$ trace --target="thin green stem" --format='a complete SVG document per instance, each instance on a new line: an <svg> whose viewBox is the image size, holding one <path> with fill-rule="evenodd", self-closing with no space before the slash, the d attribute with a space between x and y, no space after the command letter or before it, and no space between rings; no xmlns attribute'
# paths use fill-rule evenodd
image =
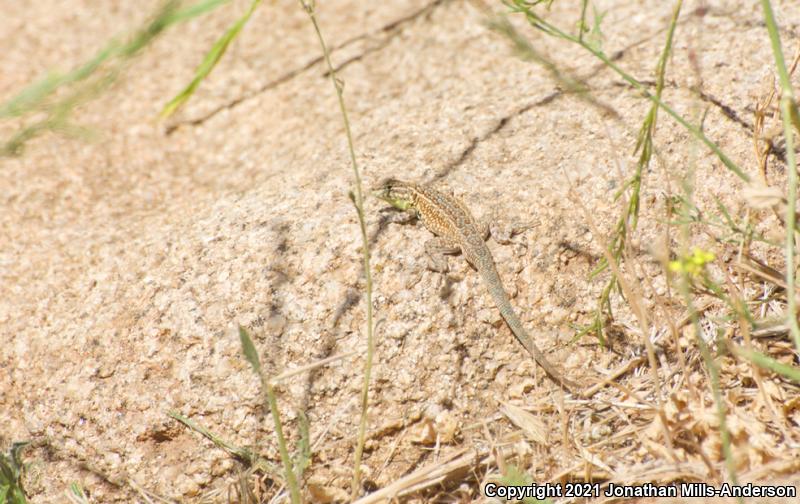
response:
<svg viewBox="0 0 800 504"><path fill-rule="evenodd" d="M731 443L731 437L727 424L727 409L720 386L720 370L702 333L698 313L694 305L691 289L691 275L688 269L683 269L680 277L679 290L685 301L693 327L694 336L710 378L710 383L718 420L721 445L726 469L731 483L735 485L738 481ZM691 208L696 208L694 204L694 193L696 178L698 149L696 141L691 141L690 146L690 157L688 165L689 172L683 182L684 197L687 204L682 206L683 218L684 223L681 227L681 246L680 257L687 258L692 237L691 222L689 214ZM693 119L702 124L702 120L697 117L700 113L697 105L692 106Z"/></svg>
<svg viewBox="0 0 800 504"><path fill-rule="evenodd" d="M798 123L798 112L788 71L785 62L778 30L771 4L769 0L762 0L765 20L771 43L782 92L780 103L781 115L783 123L786 148L786 158L788 166L788 189L787 193L785 256L786 263L787 305L787 321L797 349L800 352L800 329L798 325L796 313L797 309L795 295L795 218L797 190L797 172L792 122Z"/></svg>
<svg viewBox="0 0 800 504"><path fill-rule="evenodd" d="M733 484L737 484L737 478L731 445L731 440L727 425L727 410L720 389L719 369L702 335L698 314L693 302L690 285L690 274L684 270L680 277L679 290L686 304L694 330L695 339L710 377L712 393L717 411L722 449L729 477ZM686 201L691 203L693 200L695 164L693 155L690 164L689 173L683 183ZM691 235L689 215L684 215L684 223L681 227L681 238L682 246L681 257L686 257ZM683 213L687 212L691 205L683 205Z"/></svg>
<svg viewBox="0 0 800 504"><path fill-rule="evenodd" d="M320 30L315 14L315 1L299 0L301 4L309 16L313 25L323 52L330 79L335 88L347 138L350 157L355 180L355 190L351 197L357 211L362 238L363 264L366 287L367 319L367 351L361 399L361 413L357 443L354 455L354 469L351 493L353 501L357 497L360 486L360 467L365 442L370 380L374 354L373 314L372 297L372 281L370 263L370 254L364 214L362 182L358 165L347 111L343 96L343 84L337 77L335 69L331 61L330 54Z"/></svg>
<svg viewBox="0 0 800 504"><path fill-rule="evenodd" d="M697 343L711 379L711 386L717 414L722 448L728 474L732 484L737 485L738 481L731 446L731 439L729 430L727 426L727 409L720 388L719 369L700 331L699 317L693 305L689 288L688 274L684 273L681 283L681 290L690 312Z"/></svg>
<svg viewBox="0 0 800 504"><path fill-rule="evenodd" d="M578 29L578 38L581 43L583 42L583 34L586 29L586 25L585 20L586 12L588 5L588 0L582 0L581 13Z"/></svg>
<svg viewBox="0 0 800 504"><path fill-rule="evenodd" d="M272 383L266 378L256 349L247 331L240 325L239 330L240 341L244 355L261 381L261 395L265 397L271 413L276 434L281 458L286 477L286 483L289 489L292 503L297 504L301 503L301 498L295 474L292 460L288 452L280 418L276 397ZM251 462L259 460L254 453ZM188 423L189 427L195 428Z"/></svg>
<svg viewBox="0 0 800 504"><path fill-rule="evenodd" d="M289 455L283 431L275 393L270 381L261 374L262 386L266 393L268 403L275 428L281 459L283 463L288 487L290 492L291 502L297 504L301 503L301 497L295 475L291 456Z"/></svg>
<svg viewBox="0 0 800 504"><path fill-rule="evenodd" d="M788 198L786 222L786 244L785 248L786 264L787 304L788 322L797 350L800 351L800 328L798 327L795 288L795 228L797 175L792 125L789 118L795 105L793 99L784 95L781 100L781 113L783 120L787 162L789 166L788 171Z"/></svg>

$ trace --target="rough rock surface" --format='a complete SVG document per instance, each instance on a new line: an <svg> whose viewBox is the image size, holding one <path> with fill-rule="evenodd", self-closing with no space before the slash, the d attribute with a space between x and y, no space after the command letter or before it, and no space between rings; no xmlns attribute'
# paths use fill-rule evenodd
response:
<svg viewBox="0 0 800 504"><path fill-rule="evenodd" d="M164 497L189 499L222 490L237 479L238 464L227 454L166 415L178 411L236 446L256 445L267 459L279 461L272 428L260 407L259 382L242 356L236 327L248 328L269 372L275 374L336 354L365 349L364 287L357 216L347 194L354 183L338 108L310 22L295 1L263 4L189 104L165 124L156 120L160 107L188 82L203 54L249 3L239 1L168 31L133 62L110 91L78 110L76 122L93 127L97 136L90 142L47 135L32 141L21 157L0 162L0 441L48 440L28 453L35 472L28 489L36 502L59 502L70 482L80 481L98 502L129 501L136 485ZM358 157L367 187L386 177L436 181L463 196L475 213L533 225L508 246L490 243L513 302L541 348L573 379L589 383L625 360L586 337L572 344L573 325L589 324L604 279L589 280L602 250L580 205L585 206L603 235L611 230L622 206L613 197L634 164L632 148L648 103L584 51L532 30L516 17L513 24L541 51L571 74L585 78L596 98L619 113L618 121L563 90L541 66L516 58L506 38L488 28L481 2L410 0L377 3L337 0L318 3L319 20L343 79ZM477 275L458 257L451 258L448 276L425 270L424 228L388 223L377 200L366 201L378 324L365 471L374 487L381 487L431 459L430 451L404 428L429 418L459 425L459 443L486 432L474 426L497 418L499 401L518 400L539 408L551 445L535 447L542 481L567 468L559 391L525 354L501 320ZM752 114L754 99L768 91L774 64L757 3L726 1L699 12L692 1L683 10L664 96L682 114L706 113L704 129L740 166L753 167ZM142 22L157 2L42 1L28 3L8 2L0 21L1 102L50 69L69 69L88 58L109 39ZM349 489L364 359L361 353L279 385L280 406L290 439L297 440L297 408L308 413L315 454L308 478L327 487ZM660 267L645 256L662 231L666 171L684 172L690 162L702 173L697 190L700 205L737 194L742 186L713 155L689 142L687 133L662 114L657 136L663 159L646 176L639 241L642 275L659 281ZM636 78L651 82L671 13L670 2L602 1L604 50ZM800 10L789 2L777 2L788 55L797 44ZM556 1L546 16L556 24L573 29L580 3ZM619 316L635 327L635 319L620 306ZM4 138L19 124L0 124ZM702 78L703 98L690 91Z"/></svg>

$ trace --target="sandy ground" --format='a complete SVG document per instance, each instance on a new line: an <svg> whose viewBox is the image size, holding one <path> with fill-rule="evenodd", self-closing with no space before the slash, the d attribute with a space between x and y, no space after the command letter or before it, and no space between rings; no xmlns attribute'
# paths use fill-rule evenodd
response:
<svg viewBox="0 0 800 504"><path fill-rule="evenodd" d="M21 158L3 159L0 187L0 445L27 439L37 444L25 454L32 466L26 487L34 502L62 502L69 483L80 482L97 502L131 501L148 492L172 499L224 499L242 466L226 453L166 415L177 410L236 446L255 445L271 463L279 460L272 428L260 409L259 384L239 350L238 324L250 330L267 371L275 374L353 349L360 353L282 383L277 392L288 435L296 444L299 409L308 414L314 455L305 482L332 493L349 489L365 349L365 308L358 222L347 192L354 183L337 104L310 23L295 1L281 0L261 6L221 63L184 109L165 123L156 120L160 107L188 81L207 48L248 5L242 0L168 31L132 62L112 89L77 112L76 121L96 130L92 142L45 135L30 142ZM589 385L643 351L636 335L615 354L589 335L573 343L574 325L589 324L606 277L588 278L622 206L613 196L633 168L632 148L648 104L584 51L513 22L536 48L590 85L595 97L620 115L616 121L562 89L541 66L515 57L506 38L490 30L479 2L406 0L382 3L341 0L319 3L319 19L344 83L357 152L366 186L389 176L449 186L479 214L532 225L509 246L489 243L515 305L540 345L570 378ZM380 488L457 450L490 444L517 430L499 413L503 401L526 407L541 421L547 442L520 440L514 446L525 470L537 481L596 473L612 478L636 462L644 475L662 457L656 426L629 441L630 453L605 456L604 448L583 448L610 434L585 403L570 402L525 355L501 319L475 272L456 256L447 276L426 270L424 243L430 235L419 226L389 223L376 200L366 202L379 327L364 468L368 489ZM706 113L704 130L755 178L752 132L754 102L769 91L773 59L760 9L755 2L686 2L679 24L664 97L682 114ZM51 69L67 70L88 58L109 40L142 23L157 2L40 1L28 4L0 1L0 102ZM739 210L741 182L664 115L656 136L663 161L646 174L640 227L633 248L642 260L636 274L664 294L662 267L648 257L662 236L668 185L663 173L681 174L696 166L698 205L713 210L716 196ZM640 80L652 81L671 13L669 2L602 1L604 50ZM762 481L797 471L800 450L779 446L780 429L766 428L759 438L743 415L735 439L740 471ZM684 477L717 483L725 476L713 418L706 418L709 465L688 446L677 447ZM775 2L789 55L800 41L800 4ZM555 2L547 18L571 31L579 14L578 2ZM638 323L623 303L615 302L618 328L634 331ZM465 500L479 499L473 479L446 491ZM678 405L686 384L674 376L663 385ZM797 401L797 392L775 386L777 401ZM619 380L648 380L646 367ZM773 160L770 175L781 181L784 165ZM752 470L776 460L786 464L758 473ZM6 121L0 131L8 136L20 124ZM735 390L754 396L752 380ZM439 445L431 445L430 429L439 435ZM632 400L611 388L618 401ZM649 480L669 479L654 471Z"/></svg>

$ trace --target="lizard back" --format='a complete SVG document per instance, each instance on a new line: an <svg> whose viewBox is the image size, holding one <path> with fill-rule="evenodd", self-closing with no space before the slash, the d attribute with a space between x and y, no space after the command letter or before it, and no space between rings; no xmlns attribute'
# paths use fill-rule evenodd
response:
<svg viewBox="0 0 800 504"><path fill-rule="evenodd" d="M428 187L416 186L414 204L425 227L434 234L458 244L464 257L478 270L488 267L495 268L491 253L486 244L482 233L476 220L463 202L454 196Z"/></svg>

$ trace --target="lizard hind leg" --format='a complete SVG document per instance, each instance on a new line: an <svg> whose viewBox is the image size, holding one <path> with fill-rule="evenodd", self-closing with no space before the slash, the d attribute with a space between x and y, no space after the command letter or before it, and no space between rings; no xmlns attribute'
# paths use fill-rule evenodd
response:
<svg viewBox="0 0 800 504"><path fill-rule="evenodd" d="M435 237L425 243L425 249L429 259L428 268L433 271L441 273L446 273L449 269L447 262L446 254L456 254L461 252L461 247L453 240L441 237Z"/></svg>
<svg viewBox="0 0 800 504"><path fill-rule="evenodd" d="M477 226L482 238L486 241L491 237L495 242L506 245L512 243L512 237L519 232L515 226L510 226L496 217L493 212L485 215L478 221Z"/></svg>
<svg viewBox="0 0 800 504"><path fill-rule="evenodd" d="M493 225L492 223L494 219L489 215L484 215L477 223L477 227L480 234L484 241L488 240L492 234L491 230Z"/></svg>
<svg viewBox="0 0 800 504"><path fill-rule="evenodd" d="M517 235L521 234L527 230L537 226L539 223L525 223L517 221L509 223L497 219L493 219L486 222L489 227L489 233L495 242L506 245L514 243L513 237Z"/></svg>

